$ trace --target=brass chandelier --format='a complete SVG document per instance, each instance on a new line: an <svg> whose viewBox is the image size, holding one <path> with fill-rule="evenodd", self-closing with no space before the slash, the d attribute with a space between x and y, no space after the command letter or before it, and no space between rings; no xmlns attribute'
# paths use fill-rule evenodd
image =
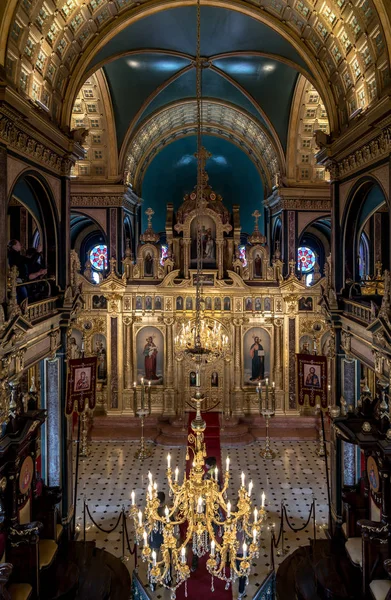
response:
<svg viewBox="0 0 391 600"><path fill-rule="evenodd" d="M265 507L265 493L261 497L261 504L258 508L252 504L253 485L251 480L246 487L245 473L241 473L241 483L236 504L231 503L227 498L230 478L230 460L227 456L222 487L220 490L217 470L211 479L204 479L204 459L206 455L204 436L206 425L200 414L200 406L203 399L202 393L198 389L195 393L194 398L197 407L196 416L190 425L193 433L189 434L186 460L190 462L191 466L188 474L179 475L178 467L173 471L171 467L171 455L167 455L167 478L172 502L170 507L166 506L163 515L159 511L159 500L157 496L157 485L150 472L145 511L138 510L135 501L135 492L131 494L132 502L130 513L134 521L137 543L143 543L142 557L148 564L148 577L151 584L160 584L171 590L171 599L175 600L178 587L190 578L190 569L187 563L187 553L191 550L198 557L208 555L206 567L211 576L211 591L214 591L214 576L224 581L227 589L239 577L248 578L253 560L259 556L259 548L262 526L266 514ZM158 552L150 548L149 542L151 535L159 531L163 537L163 542Z"/></svg>

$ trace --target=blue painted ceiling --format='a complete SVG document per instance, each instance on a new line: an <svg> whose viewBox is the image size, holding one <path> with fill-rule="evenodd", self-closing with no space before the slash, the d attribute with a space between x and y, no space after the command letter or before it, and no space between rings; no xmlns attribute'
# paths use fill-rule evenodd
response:
<svg viewBox="0 0 391 600"><path fill-rule="evenodd" d="M203 70L203 97L225 101L252 115L272 134L276 132L282 148L286 149L288 128L292 98L300 69L310 75L302 59L290 43L268 26L238 12L220 7L201 6L201 54L210 60L209 67ZM131 123L133 133L138 126L157 111L172 103L195 97L195 70L192 62L196 49L196 10L195 5L164 10L138 20L117 34L95 57L88 70L102 64L111 93L119 150ZM165 181L170 181L178 205L186 191L192 189L194 182L190 172L196 166L193 161L181 166L179 152L183 152L183 161L195 151L189 149L194 140L186 139L161 150L147 171L142 193L152 204L152 190L159 194L163 178L164 202L168 201L171 191ZM211 181L216 178L217 191L225 196L228 203L232 203L232 190L223 181L231 181L242 202L251 203L254 199L263 196L262 185L254 165L246 155L227 141L215 138L212 152L218 156L224 156L231 169L236 172L239 164L243 170L236 175L212 159ZM159 174L158 185L153 183L151 173ZM246 218L245 230L249 230L251 219ZM159 228L164 228L164 216L158 216L163 221ZM253 203L248 210L249 215L255 208ZM255 175L248 179L247 169Z"/></svg>
<svg viewBox="0 0 391 600"><path fill-rule="evenodd" d="M219 7L206 6L201 8L201 55L211 58L211 63L220 73L207 69L203 71L203 97L223 99L251 113L263 123L261 112L269 119L285 150L291 101L298 74L297 65L305 70L305 65L295 49L284 38L267 26L246 15ZM118 145L120 147L129 125L137 115L139 123L157 109L171 102L195 96L195 80L194 69L181 75L175 82L169 83L171 77L190 65L196 49L196 7L177 7L140 19L116 35L97 55L88 68L104 63L104 70L110 87L115 114ZM221 56L225 53L240 53L234 56ZM231 78L231 83L226 80L224 75ZM144 111L138 115L142 106Z"/></svg>
<svg viewBox="0 0 391 600"><path fill-rule="evenodd" d="M234 51L257 51L277 54L285 58L289 59L306 68L304 61L290 43L272 29L249 16L224 8L209 6L201 6L201 54L208 57L217 54ZM194 57L196 45L196 7L186 6L158 12L137 21L120 32L95 56L88 69L108 59L116 54L144 48L165 49L185 53Z"/></svg>
<svg viewBox="0 0 391 600"><path fill-rule="evenodd" d="M231 210L233 204L239 204L242 232L250 234L253 230L254 219L250 216L256 207L262 212L262 205L264 197L263 186L259 173L249 157L242 152L238 147L226 140L205 135L203 139L203 144L212 155L206 164L210 184L217 193L222 195L225 206ZM143 210L152 207L155 212L153 219L153 227L156 232L164 232L165 224L165 207L168 202L172 202L176 211L181 204L184 195L192 191L196 182L196 160L194 156L196 149L196 137L193 136L177 140L164 148L153 160L149 166L144 177L142 189L142 196L144 201ZM147 217L143 212L142 230L147 227ZM264 226L262 218L259 224L262 231Z"/></svg>

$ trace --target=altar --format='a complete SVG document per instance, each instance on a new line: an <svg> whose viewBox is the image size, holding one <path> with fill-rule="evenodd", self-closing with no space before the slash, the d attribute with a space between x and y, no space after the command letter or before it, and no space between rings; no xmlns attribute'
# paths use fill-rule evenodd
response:
<svg viewBox="0 0 391 600"><path fill-rule="evenodd" d="M321 275L319 267L315 265L312 286L306 286L305 277L298 278L295 261L289 263L288 274L284 279L279 240L271 249L259 227L260 211L253 211L254 227L252 235L242 236L239 206L233 206L231 213L224 205L223 198L214 192L208 181L208 174L203 170L202 197L200 215L196 209L197 189L186 195L177 212L171 203L166 207L166 226L164 235L156 233L153 228L153 210L147 208L148 226L142 235L135 256L128 247L120 263L114 258L110 259L110 269L98 284L92 280L90 264L82 272L75 252L72 261L73 277L82 287L85 305L69 332L68 349L76 357L83 347L86 355L98 354L98 412L109 414L134 414L134 390L139 388L142 377L151 387L151 410L154 415L181 416L188 410L196 378L194 362L176 348L176 339L182 326L195 318L197 232L199 228L202 258L202 318L219 326L227 337L227 347L223 356L207 362L202 370L200 383L207 397L206 408L221 412L227 417L258 413L256 388L259 384L274 383L277 414L297 414L296 354L300 352L329 355L331 333L318 303L328 279Z"/></svg>

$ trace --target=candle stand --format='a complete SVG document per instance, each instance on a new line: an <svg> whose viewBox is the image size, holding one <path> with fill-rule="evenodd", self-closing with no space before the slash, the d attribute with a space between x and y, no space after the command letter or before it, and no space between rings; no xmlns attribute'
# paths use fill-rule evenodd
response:
<svg viewBox="0 0 391 600"><path fill-rule="evenodd" d="M275 385L273 381L271 391L269 388L268 380L266 377L265 383L265 387L264 391L261 382L257 388L259 407L259 413L265 418L266 432L265 447L261 449L260 454L261 457L267 460L271 460L276 457L276 453L271 448L269 432L269 422L272 417L275 416Z"/></svg>
<svg viewBox="0 0 391 600"><path fill-rule="evenodd" d="M141 428L141 435L140 444L135 454L135 457L141 460L141 461L153 455L153 448L145 443L144 432L144 423L145 417L151 415L151 382L149 381L148 385L147 400L146 398L144 378L141 378L141 398L140 407L138 407L137 385L135 381L133 387L133 392L134 414L140 418Z"/></svg>

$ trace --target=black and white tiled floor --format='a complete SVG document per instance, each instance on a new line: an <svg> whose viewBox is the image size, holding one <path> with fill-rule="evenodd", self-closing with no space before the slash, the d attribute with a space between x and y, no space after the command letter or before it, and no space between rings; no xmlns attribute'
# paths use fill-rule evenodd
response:
<svg viewBox="0 0 391 600"><path fill-rule="evenodd" d="M224 466L227 452L230 456L232 477L229 496L234 499L234 492L240 485L240 475L242 471L246 474L246 482L253 480L253 499L260 505L260 494L265 491L268 516L264 531L264 540L247 589L247 598L252 598L257 589L256 582L261 582L267 574L270 563L270 534L267 529L275 524L276 534L279 530L281 501L285 503L292 525L296 527L302 526L307 519L313 496L316 501L316 515L317 537L323 537L328 515L326 479L324 459L318 458L316 451L318 446L316 442L279 441L272 444L278 454L273 461L266 461L259 457L260 444L223 449L222 456ZM165 479L167 447L156 446L152 457L140 462L134 455L138 444L133 442L93 442L90 447L90 456L80 460L80 470L77 515L77 525L82 528L83 497L88 504L94 519L103 529L110 529L116 522L123 506L129 510L131 490L135 490L137 504L143 506L148 483L147 478L149 469L158 483L158 489L167 492ZM122 539L119 527L115 532L107 534L98 530L87 517L86 530L86 540L96 540L97 547L103 547L118 557L122 557ZM304 531L296 533L285 527L285 550L290 552L302 545L306 545L313 536L313 525L311 521ZM183 474L185 463L185 448L174 448L170 450L172 469L177 465ZM278 549L275 558L277 566L286 556L278 556ZM127 563L129 569L133 568L133 557ZM160 590L160 598L166 598L166 594ZM238 597L235 584L233 598ZM128 519L129 530L132 525Z"/></svg>

